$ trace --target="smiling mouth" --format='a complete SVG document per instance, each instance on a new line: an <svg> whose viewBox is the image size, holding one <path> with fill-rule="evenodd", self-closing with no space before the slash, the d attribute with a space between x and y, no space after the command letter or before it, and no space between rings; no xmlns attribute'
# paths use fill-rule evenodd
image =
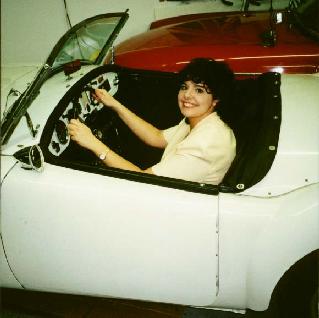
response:
<svg viewBox="0 0 319 318"><path fill-rule="evenodd" d="M184 102L182 103L183 107L188 108L192 108L196 106L196 105L193 104L188 102Z"/></svg>

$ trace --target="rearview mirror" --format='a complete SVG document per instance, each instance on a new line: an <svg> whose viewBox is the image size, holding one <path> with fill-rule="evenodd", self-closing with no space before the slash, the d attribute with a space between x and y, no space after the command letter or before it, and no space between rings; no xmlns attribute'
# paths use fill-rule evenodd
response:
<svg viewBox="0 0 319 318"><path fill-rule="evenodd" d="M43 170L44 164L44 159L42 151L39 145L35 145L27 147L26 147L16 152L14 155L15 158L22 163L22 168L30 170L34 170L40 172L44 171Z"/></svg>

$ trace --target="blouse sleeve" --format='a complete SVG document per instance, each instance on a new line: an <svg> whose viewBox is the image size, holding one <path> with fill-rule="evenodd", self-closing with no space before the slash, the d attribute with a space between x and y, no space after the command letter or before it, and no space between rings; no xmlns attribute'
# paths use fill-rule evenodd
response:
<svg viewBox="0 0 319 318"><path fill-rule="evenodd" d="M174 126L164 130L162 130L164 138L165 138L166 142L169 142L175 134L177 129L178 129L178 125Z"/></svg>

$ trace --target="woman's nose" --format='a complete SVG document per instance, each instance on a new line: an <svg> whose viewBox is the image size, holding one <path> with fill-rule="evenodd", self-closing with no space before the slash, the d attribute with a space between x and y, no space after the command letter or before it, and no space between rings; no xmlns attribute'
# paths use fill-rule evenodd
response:
<svg viewBox="0 0 319 318"><path fill-rule="evenodd" d="M192 95L192 93L190 89L186 89L184 92L185 99L186 98L190 98Z"/></svg>

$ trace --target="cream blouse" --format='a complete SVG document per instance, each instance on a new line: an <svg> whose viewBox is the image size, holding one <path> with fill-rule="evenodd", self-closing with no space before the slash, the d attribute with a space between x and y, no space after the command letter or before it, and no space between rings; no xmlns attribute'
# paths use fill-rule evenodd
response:
<svg viewBox="0 0 319 318"><path fill-rule="evenodd" d="M182 179L190 181L213 184L219 184L229 168L235 156L236 150L236 141L233 132L220 118L215 111L202 120L191 130L189 126L184 119L177 125L163 131L164 137L168 142L160 162L152 167L152 170L156 175Z"/></svg>

